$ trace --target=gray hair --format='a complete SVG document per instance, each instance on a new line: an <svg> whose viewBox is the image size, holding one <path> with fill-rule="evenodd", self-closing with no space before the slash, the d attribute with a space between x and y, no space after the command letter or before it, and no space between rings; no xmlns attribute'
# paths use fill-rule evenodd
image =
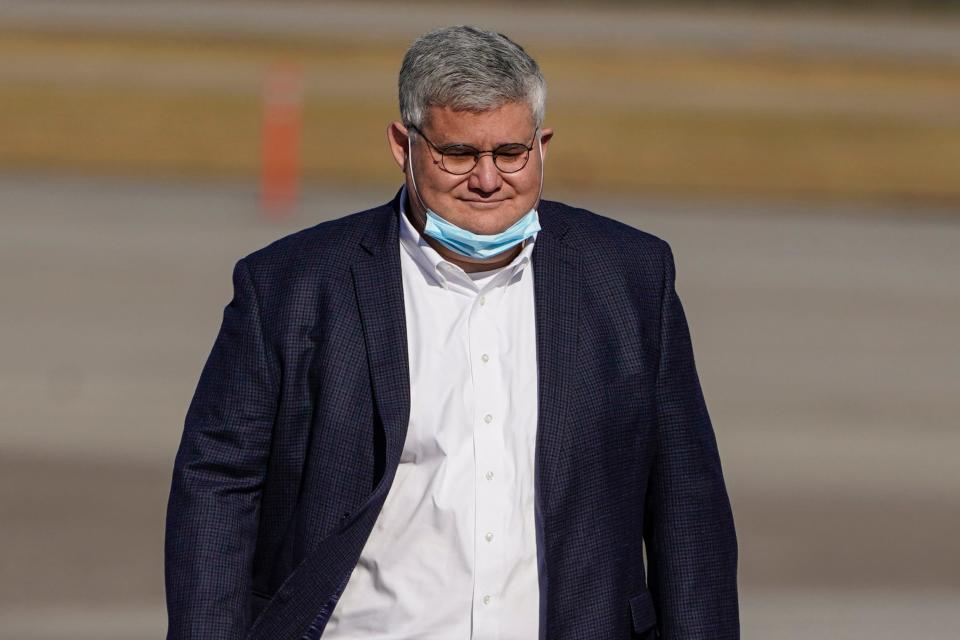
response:
<svg viewBox="0 0 960 640"><path fill-rule="evenodd" d="M432 31L415 40L404 56L399 76L399 99L401 118L406 126L422 127L430 106L448 107L460 111L481 112L498 108L508 103L526 101L530 106L536 128L541 126L545 115L546 83L536 62L518 45L502 34L469 26L453 26Z"/></svg>

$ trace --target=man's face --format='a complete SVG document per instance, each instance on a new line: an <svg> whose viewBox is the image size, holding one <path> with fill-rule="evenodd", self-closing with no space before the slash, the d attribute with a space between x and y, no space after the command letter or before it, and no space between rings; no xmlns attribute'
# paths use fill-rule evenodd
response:
<svg viewBox="0 0 960 640"><path fill-rule="evenodd" d="M478 113L451 110L445 107L430 107L422 131L437 148L444 148L453 145L466 145L485 152L509 144L534 145L526 165L516 173L504 173L496 168L491 154L482 155L472 171L462 175L452 175L440 167L440 154L421 136L413 135L411 146L414 176L417 188L424 204L453 224L479 234L495 234L509 227L536 205L541 185L542 156L538 142L534 137L535 128L531 110L526 103L508 103L498 108ZM398 144L406 137L397 134L406 130L394 122L395 133L391 138L395 156L401 164L406 152L405 145ZM413 191L413 183L407 170L407 182L410 204L421 219L424 213ZM552 130L542 129L539 135L544 153L552 134Z"/></svg>

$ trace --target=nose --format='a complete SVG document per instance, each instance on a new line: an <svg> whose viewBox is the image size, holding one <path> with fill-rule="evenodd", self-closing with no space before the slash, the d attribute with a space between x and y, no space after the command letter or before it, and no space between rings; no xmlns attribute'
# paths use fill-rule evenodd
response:
<svg viewBox="0 0 960 640"><path fill-rule="evenodd" d="M502 179L498 170L494 162L492 153L480 154L477 164L471 174L470 179L469 186L473 189L486 193L490 193L499 189L502 183Z"/></svg>

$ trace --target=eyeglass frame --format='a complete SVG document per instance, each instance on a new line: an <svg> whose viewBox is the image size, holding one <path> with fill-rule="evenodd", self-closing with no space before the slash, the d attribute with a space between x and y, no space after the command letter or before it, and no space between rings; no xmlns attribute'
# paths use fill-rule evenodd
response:
<svg viewBox="0 0 960 640"><path fill-rule="evenodd" d="M474 163L469 169L461 173L452 172L444 166L443 160L447 155L444 150L434 144L418 126L409 123L406 128L415 130L427 142L430 147L440 155L440 161L434 163L438 164L443 171L452 175L466 175L473 171L477 166L482 155L491 155L494 165L499 172L510 175L520 172L527 166L533 147L533 143L536 139L539 132L539 127L535 129L533 136L529 145L525 145L522 143L508 143L491 150L480 150L468 145L451 145L447 147L458 146L462 147L464 150L469 149L473 151ZM508 171L501 168L497 163L497 156L496 152L503 147L506 147L516 145L526 149L526 157L522 166L512 171ZM465 153L462 155L469 155Z"/></svg>

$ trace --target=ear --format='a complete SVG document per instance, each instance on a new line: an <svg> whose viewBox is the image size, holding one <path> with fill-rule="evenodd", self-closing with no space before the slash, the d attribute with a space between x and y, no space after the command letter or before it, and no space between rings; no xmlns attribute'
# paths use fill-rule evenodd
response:
<svg viewBox="0 0 960 640"><path fill-rule="evenodd" d="M394 121L389 124L387 131L387 137L390 150L397 164L401 169L401 171L405 171L408 152L408 131L400 121Z"/></svg>
<svg viewBox="0 0 960 640"><path fill-rule="evenodd" d="M545 159L547 152L548 146L554 134L553 128L542 128L540 134L540 143L542 151L542 158Z"/></svg>

